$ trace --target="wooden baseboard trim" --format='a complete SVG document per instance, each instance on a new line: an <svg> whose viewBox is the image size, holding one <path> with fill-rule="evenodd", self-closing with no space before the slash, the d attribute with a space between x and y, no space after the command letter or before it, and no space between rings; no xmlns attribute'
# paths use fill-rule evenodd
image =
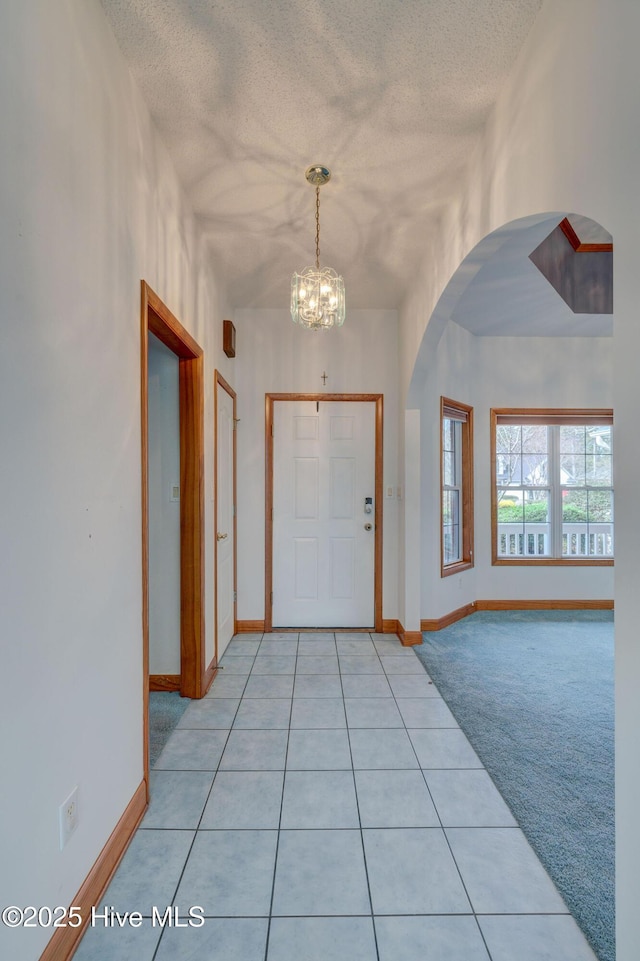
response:
<svg viewBox="0 0 640 961"><path fill-rule="evenodd" d="M149 675L149 691L180 691L180 675L157 674L159 675Z"/></svg>
<svg viewBox="0 0 640 961"><path fill-rule="evenodd" d="M383 619L382 632L385 634L399 634L399 621L396 619Z"/></svg>
<svg viewBox="0 0 640 961"><path fill-rule="evenodd" d="M265 620L237 620L236 631L238 634L243 633L263 633L265 629Z"/></svg>
<svg viewBox="0 0 640 961"><path fill-rule="evenodd" d="M562 600L479 600L475 602L475 609L481 611L522 610L613 610L615 602L611 599Z"/></svg>
<svg viewBox="0 0 640 961"><path fill-rule="evenodd" d="M476 604L472 602L436 619L429 619L421 620L421 630L427 632L438 631L475 612L476 608Z"/></svg>
<svg viewBox="0 0 640 961"><path fill-rule="evenodd" d="M478 600L455 610L440 618L421 620L421 630L427 632L438 631L477 611L537 610L614 610L614 601L609 599L568 600Z"/></svg>
<svg viewBox="0 0 640 961"><path fill-rule="evenodd" d="M79 907L83 922L81 926L74 928L69 926L57 929L40 957L40 961L67 961L75 951L82 936L91 919L91 908L98 905L105 890L112 878L146 810L146 785L144 780L139 786L72 902L73 906Z"/></svg>
<svg viewBox="0 0 640 961"><path fill-rule="evenodd" d="M396 624L396 632L403 646L414 646L422 643L422 636L421 631L405 631L405 630L402 624L399 620L395 622Z"/></svg>
<svg viewBox="0 0 640 961"><path fill-rule="evenodd" d="M266 633L292 633L299 634L310 633L314 634L319 632L336 633L359 633L364 634L374 632L376 627L359 627L339 625L321 625L314 627L274 627Z"/></svg>

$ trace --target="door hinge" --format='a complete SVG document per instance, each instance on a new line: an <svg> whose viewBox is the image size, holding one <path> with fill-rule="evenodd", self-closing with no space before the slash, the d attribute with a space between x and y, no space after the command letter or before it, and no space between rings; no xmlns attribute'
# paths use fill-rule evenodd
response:
<svg viewBox="0 0 640 961"><path fill-rule="evenodd" d="M237 593L234 589L233 595L233 599L234 603L237 602Z"/></svg>
<svg viewBox="0 0 640 961"><path fill-rule="evenodd" d="M235 517L236 515L236 506L234 503L232 506L232 516Z"/></svg>
<svg viewBox="0 0 640 961"><path fill-rule="evenodd" d="M273 590L270 595L271 603L272 605L273 603Z"/></svg>

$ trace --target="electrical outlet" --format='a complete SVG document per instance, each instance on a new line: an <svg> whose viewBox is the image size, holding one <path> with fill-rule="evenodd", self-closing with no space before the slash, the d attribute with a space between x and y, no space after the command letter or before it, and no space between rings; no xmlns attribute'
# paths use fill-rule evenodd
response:
<svg viewBox="0 0 640 961"><path fill-rule="evenodd" d="M76 786L65 801L59 808L59 819L60 851L64 848L69 839L76 829L78 824L78 787Z"/></svg>

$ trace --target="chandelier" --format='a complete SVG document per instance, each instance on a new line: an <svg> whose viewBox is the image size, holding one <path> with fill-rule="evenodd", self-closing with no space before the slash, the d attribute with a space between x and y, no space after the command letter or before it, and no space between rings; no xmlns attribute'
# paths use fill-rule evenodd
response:
<svg viewBox="0 0 640 961"><path fill-rule="evenodd" d="M313 165L305 171L306 180L316 188L316 256L315 267L307 267L300 273L293 273L291 285L291 314L293 322L309 329L316 330L342 326L345 318L345 292L343 278L330 267L320 268L320 187L327 183L331 176L330 170L322 165Z"/></svg>

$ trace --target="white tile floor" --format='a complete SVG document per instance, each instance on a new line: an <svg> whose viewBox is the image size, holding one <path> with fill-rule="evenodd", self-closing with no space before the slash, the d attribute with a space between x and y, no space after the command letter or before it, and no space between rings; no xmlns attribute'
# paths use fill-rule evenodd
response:
<svg viewBox="0 0 640 961"><path fill-rule="evenodd" d="M109 927L100 922L88 930L75 957L76 961L369 961L591 961L595 957L461 730L413 651L387 635L356 633L241 635L231 641L208 696L189 706L151 773L152 804L102 902L120 912L138 911L145 917L141 927ZM178 906L180 926L153 924L153 910ZM200 905L205 919L201 927L188 926L188 911Z"/></svg>

